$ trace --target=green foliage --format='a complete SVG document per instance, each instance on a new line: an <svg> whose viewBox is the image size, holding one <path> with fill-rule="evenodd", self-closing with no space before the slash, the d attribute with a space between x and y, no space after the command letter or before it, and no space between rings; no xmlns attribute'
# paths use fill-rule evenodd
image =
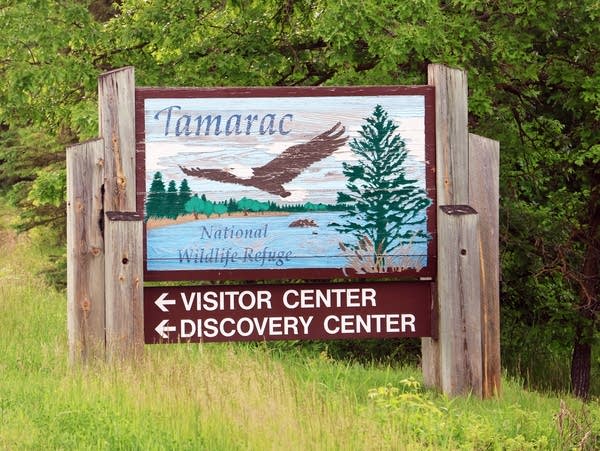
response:
<svg viewBox="0 0 600 451"><path fill-rule="evenodd" d="M195 194L184 206L185 211L189 213L193 213L194 215L203 214L207 216L205 217L210 217L211 214L213 214L215 205L214 203L206 199L204 195L200 198Z"/></svg>
<svg viewBox="0 0 600 451"><path fill-rule="evenodd" d="M84 2L47 0L33 2L5 1L0 9L0 71L2 79L0 86L0 190L8 193L12 203L20 208L21 219L17 225L19 230L27 230L42 225L65 231L65 193L64 146L96 136L97 130L96 77L101 72L100 61L104 48L100 41L101 27L90 16Z"/></svg>
<svg viewBox="0 0 600 451"><path fill-rule="evenodd" d="M464 410L469 401L464 402L459 399L450 400L444 397L437 396L423 388L420 382L410 377L399 381L398 385L389 384L368 390L369 400L376 406L378 414L393 418L401 423L406 430L413 430L423 445L446 449L454 446L461 449L492 449L513 450L536 449L570 449L593 450L600 442L600 436L594 430L594 420L590 411L584 408L579 411L573 410L561 399L560 407L554 417L556 424L556 430L541 428L541 417L537 411L531 411L518 404L503 403L502 405L488 405L482 410L477 406ZM439 424L439 429L432 429L427 425Z"/></svg>
<svg viewBox="0 0 600 451"><path fill-rule="evenodd" d="M65 199L66 187L66 178L65 169L62 168L57 170L42 169L37 171L36 177L28 194L28 199L34 206L51 205L55 207L59 207L63 205Z"/></svg>
<svg viewBox="0 0 600 451"><path fill-rule="evenodd" d="M426 392L422 387L421 383L414 378L410 377L399 382L400 387L396 387L391 384L370 389L368 395L369 399L373 401L377 407L382 409L392 414L401 410L419 413L423 412L428 415L437 416L448 412L448 407L436 405L432 400L431 392Z"/></svg>
<svg viewBox="0 0 600 451"><path fill-rule="evenodd" d="M238 201L237 204L238 209L242 211L250 211L254 212L267 211L270 205L266 202L262 202L254 199L251 199L244 197Z"/></svg>

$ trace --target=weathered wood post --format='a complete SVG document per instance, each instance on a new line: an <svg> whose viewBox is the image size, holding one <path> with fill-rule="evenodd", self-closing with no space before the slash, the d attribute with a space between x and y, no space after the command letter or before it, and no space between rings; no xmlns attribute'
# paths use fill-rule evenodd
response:
<svg viewBox="0 0 600 451"><path fill-rule="evenodd" d="M467 76L465 72L440 65L429 65L428 70L428 83L436 87L436 168L438 243L437 300L437 335L422 340L422 356L424 381L427 386L437 387L450 396L469 392L486 397L498 392L500 375L499 360L499 334L495 331L489 332L487 324L499 325L497 313L498 296L493 294L497 287L485 274L498 272L497 254L489 253L494 244L479 243L484 235L487 243L497 237L497 222L488 211L497 209L497 194L479 193L488 187L480 185L482 177L497 177L497 169L480 173L481 159L470 159L469 145L477 140L468 134ZM478 193L477 206L470 205L470 191ZM486 210L484 219L480 219L477 208ZM488 207L481 204L494 202Z"/></svg>
<svg viewBox="0 0 600 451"><path fill-rule="evenodd" d="M142 217L134 212L106 212L105 240L107 244L106 251L106 334L107 356L109 361L123 360L141 355L144 343L143 332L143 292L142 263L143 259L142 238Z"/></svg>
<svg viewBox="0 0 600 451"><path fill-rule="evenodd" d="M482 360L481 337L482 325L481 318L480 257L478 236L479 230L479 218L477 213L472 207L465 205L441 206L438 216L438 239L440 243L438 251L438 259L445 264L438 272L437 279L439 306L439 344L441 389L448 395L466 394L470 392L478 396L482 397Z"/></svg>
<svg viewBox="0 0 600 451"><path fill-rule="evenodd" d="M101 139L76 145L67 149L66 156L67 178L67 293L69 358L72 363L98 358L104 358L105 336L104 249L104 243L101 225L103 210L102 187L104 179L104 144Z"/></svg>
<svg viewBox="0 0 600 451"><path fill-rule="evenodd" d="M104 142L105 168L104 203L105 221L105 246L106 332L107 356L109 360L126 359L140 354L143 347L143 308L142 217L136 214L136 191L135 102L135 83L134 70L131 66L102 74L99 79L98 88L100 134Z"/></svg>
<svg viewBox="0 0 600 451"><path fill-rule="evenodd" d="M104 205L105 211L136 211L136 205L135 178L136 174L135 131L135 86L134 69L129 67L104 73L99 77L98 86L99 116L99 132L104 141L105 167L105 186Z"/></svg>
<svg viewBox="0 0 600 451"><path fill-rule="evenodd" d="M466 74L462 71L439 65L429 65L428 70L428 84L435 86L436 144L436 185L438 209L437 213L438 233L440 228L440 220L445 216L439 207L446 205L468 205L468 137L467 124L468 116L467 93L467 81ZM439 291L446 292L445 288L439 286L439 276L445 269L449 263L440 258L438 248L438 270L437 297L436 301L438 333L434 333L434 338L422 338L422 354L424 381L426 386L442 388L440 342L446 339L438 334L442 329L442 324L448 320L442 317L442 313L439 309L441 303L447 301L441 298Z"/></svg>
<svg viewBox="0 0 600 451"><path fill-rule="evenodd" d="M482 329L483 393L484 398L500 394L501 384L500 335L499 280L499 142L469 133L470 205L478 211L480 222L479 230L482 304L481 311L483 327Z"/></svg>
<svg viewBox="0 0 600 451"><path fill-rule="evenodd" d="M101 139L67 149L68 205L68 321L70 356L73 363L85 361L93 357L114 360L140 355L143 348L143 283L142 218L136 212L135 91L134 70L130 67L109 72L100 76L98 85L100 133Z"/></svg>

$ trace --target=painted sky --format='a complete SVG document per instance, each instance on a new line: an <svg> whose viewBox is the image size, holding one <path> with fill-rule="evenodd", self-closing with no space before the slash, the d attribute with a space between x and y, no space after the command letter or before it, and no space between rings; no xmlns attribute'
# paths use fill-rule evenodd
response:
<svg viewBox="0 0 600 451"><path fill-rule="evenodd" d="M275 98L243 98L145 99L146 186L149 187L155 172L160 171L165 181L175 180L178 184L183 178L187 179L193 191L216 201L243 197L287 203L310 202L335 203L338 191L343 191L346 183L342 170L342 162L355 160L349 144L378 104L384 108L396 125L409 150L410 165L408 173L421 180L424 189L425 143L424 96L386 95L380 96L281 97ZM184 175L179 166L207 168L258 167L266 164L291 145L303 143L335 125L339 121L344 125L349 139L346 144L327 158L311 166L293 181L284 186L293 194L284 199L250 187L201 179ZM232 115L238 114L244 117L250 114L262 117L267 113L274 114L277 120L287 114L292 114L293 118L287 117L284 123L285 134L261 135L253 130L250 135L241 135L177 136L173 133L175 120L182 114L187 114L194 118L199 115L221 115L224 122ZM169 135L165 137L166 112L155 118L156 113L175 104L182 108L173 113L169 130Z"/></svg>

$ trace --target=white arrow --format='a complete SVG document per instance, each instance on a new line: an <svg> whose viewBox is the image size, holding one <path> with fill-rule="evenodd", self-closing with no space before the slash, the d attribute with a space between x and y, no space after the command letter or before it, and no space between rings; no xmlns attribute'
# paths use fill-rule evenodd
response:
<svg viewBox="0 0 600 451"><path fill-rule="evenodd" d="M155 301L155 304L164 312L168 312L169 310L164 306L169 305L174 305L176 304L176 300L172 299L166 299L169 293L165 292L166 293L162 293Z"/></svg>
<svg viewBox="0 0 600 451"><path fill-rule="evenodd" d="M167 326L167 325L169 321L168 319L164 319L155 329L155 330L162 338L167 339L169 338L168 332L175 332L177 327L173 326Z"/></svg>

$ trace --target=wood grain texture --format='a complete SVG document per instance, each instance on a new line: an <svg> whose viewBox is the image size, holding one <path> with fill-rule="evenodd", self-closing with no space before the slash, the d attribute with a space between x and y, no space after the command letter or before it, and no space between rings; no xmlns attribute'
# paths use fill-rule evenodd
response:
<svg viewBox="0 0 600 451"><path fill-rule="evenodd" d="M141 354L143 350L143 251L142 218L131 218L124 212L132 212L136 210L136 159L135 136L135 83L134 70L131 66L102 74L98 82L100 126L100 135L104 138L105 181L104 212L115 211L117 215L105 214L105 277L104 281L106 297L106 337L107 359L111 361L129 359Z"/></svg>
<svg viewBox="0 0 600 451"><path fill-rule="evenodd" d="M135 218L123 217L122 211L116 217L109 212L106 216L105 239L107 244L106 251L106 269L105 282L107 303L106 308L106 332L108 361L115 361L131 359L141 355L143 351L144 336L143 329L143 254L142 235L143 223L140 217Z"/></svg>
<svg viewBox="0 0 600 451"><path fill-rule="evenodd" d="M66 150L67 185L67 316L69 355L71 363L80 363L95 358L104 358L105 334L104 247L101 227L102 211L102 186L104 175L104 167L103 160L104 144L102 140L96 140L73 146Z"/></svg>
<svg viewBox="0 0 600 451"><path fill-rule="evenodd" d="M441 213L438 217L439 259L445 263L444 269L438 272L439 322L439 334L440 376L441 388L445 394L452 396L470 393L482 397L481 322L481 311L480 302L481 296L479 264L480 256L478 236L479 230L479 219L477 213L450 210L446 213L440 208Z"/></svg>
<svg viewBox="0 0 600 451"><path fill-rule="evenodd" d="M441 388L440 371L440 366L439 343L438 339L430 338L421 338L421 355L422 353L421 363L424 385L430 388Z"/></svg>
<svg viewBox="0 0 600 451"><path fill-rule="evenodd" d="M482 330L483 374L483 397L488 398L500 394L501 384L499 283L499 142L477 135L469 134L470 203L479 212L480 230L479 238L481 251L480 256L482 299L482 321L484 326Z"/></svg>
<svg viewBox="0 0 600 451"><path fill-rule="evenodd" d="M469 171L468 160L468 118L467 77L465 72L457 69L453 69L442 65L433 64L428 66L428 85L435 87L435 114L436 178L436 187L437 205L468 204L468 175ZM432 338L423 338L422 343L422 364L425 386L441 388L441 376L439 340ZM438 250L437 271L438 275L444 271L449 263L440 257L439 249L442 243L438 234ZM438 308L444 300L438 297L437 302ZM440 323L446 320L439 316L438 331ZM437 223L439 228L439 220L440 210L438 209Z"/></svg>
<svg viewBox="0 0 600 451"><path fill-rule="evenodd" d="M100 76L98 82L99 114L100 137L104 138L106 167L105 178L105 210L132 211L136 209L135 175L136 167L135 134L135 85L134 70L131 66L121 69L105 73Z"/></svg>
<svg viewBox="0 0 600 451"><path fill-rule="evenodd" d="M467 75L464 71L437 64L428 65L428 84L435 86L436 92L435 100L436 116L436 141L437 195L438 205L469 204L468 177L464 177L468 172L468 108Z"/></svg>

